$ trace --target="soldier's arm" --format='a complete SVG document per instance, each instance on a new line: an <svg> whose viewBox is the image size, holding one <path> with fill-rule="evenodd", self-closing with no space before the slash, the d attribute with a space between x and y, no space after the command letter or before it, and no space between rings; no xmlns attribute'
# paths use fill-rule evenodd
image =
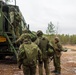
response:
<svg viewBox="0 0 76 75"><path fill-rule="evenodd" d="M35 43L38 47L39 46L39 42L40 42L38 37L35 41Z"/></svg>
<svg viewBox="0 0 76 75"><path fill-rule="evenodd" d="M63 48L61 44L59 43L56 45L58 46L58 50L59 52L63 51Z"/></svg>
<svg viewBox="0 0 76 75"><path fill-rule="evenodd" d="M18 62L18 68L21 69L21 66L23 62L24 56L24 50L22 45L20 45L19 49L17 62Z"/></svg>
<svg viewBox="0 0 76 75"><path fill-rule="evenodd" d="M50 42L48 39L48 45L47 45L49 50L49 48L53 50L54 50L53 42Z"/></svg>
<svg viewBox="0 0 76 75"><path fill-rule="evenodd" d="M22 40L24 36L24 34L22 34L15 42L15 43L19 43L21 40L22 42Z"/></svg>
<svg viewBox="0 0 76 75"><path fill-rule="evenodd" d="M52 43L49 42L48 44L48 48L55 50L54 49L54 48L52 44Z"/></svg>

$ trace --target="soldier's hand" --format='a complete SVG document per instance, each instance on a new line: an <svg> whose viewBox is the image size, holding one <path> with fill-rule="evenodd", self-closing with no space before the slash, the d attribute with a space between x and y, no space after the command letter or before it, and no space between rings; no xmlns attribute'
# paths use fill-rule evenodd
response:
<svg viewBox="0 0 76 75"><path fill-rule="evenodd" d="M21 69L21 65L19 65L18 68Z"/></svg>

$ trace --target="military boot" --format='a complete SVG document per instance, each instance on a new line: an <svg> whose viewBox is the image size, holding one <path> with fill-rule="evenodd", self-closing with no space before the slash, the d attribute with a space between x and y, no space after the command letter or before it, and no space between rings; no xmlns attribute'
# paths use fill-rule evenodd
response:
<svg viewBox="0 0 76 75"><path fill-rule="evenodd" d="M54 70L52 71L50 72L52 73L56 73L58 71Z"/></svg>

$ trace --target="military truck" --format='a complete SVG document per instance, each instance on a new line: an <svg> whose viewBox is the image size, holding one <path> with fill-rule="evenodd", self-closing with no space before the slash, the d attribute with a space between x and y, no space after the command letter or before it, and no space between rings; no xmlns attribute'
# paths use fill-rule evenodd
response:
<svg viewBox="0 0 76 75"><path fill-rule="evenodd" d="M17 38L13 36L15 35L11 32L11 28L12 26L10 20L10 13L9 15L11 8L12 8L18 12L19 12L21 17L20 28L19 26L20 30L19 31L21 36L23 29L28 29L28 27L20 11L18 6L14 5L6 4L5 2L1 1L0 2L0 59L4 58L5 56L10 55L8 56L15 55L17 58L17 51L18 49L17 45L13 44L13 43Z"/></svg>

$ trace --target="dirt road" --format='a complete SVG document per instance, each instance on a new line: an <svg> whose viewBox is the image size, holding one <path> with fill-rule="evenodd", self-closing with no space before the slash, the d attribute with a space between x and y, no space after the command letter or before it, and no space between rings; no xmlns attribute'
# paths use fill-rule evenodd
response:
<svg viewBox="0 0 76 75"><path fill-rule="evenodd" d="M61 75L76 75L76 51L70 51L66 52L63 52L62 54L61 61L61 65L62 69L61 70ZM0 59L0 75L23 75L22 69L20 70L18 69L17 64L14 64L14 62L10 63L10 60L6 59L8 60L1 61ZM53 62L51 61L49 65L50 70L50 74L51 75L56 75L52 73L51 72L54 68L53 66ZM38 75L38 68L37 70L37 74L35 75ZM45 71L44 74L45 75Z"/></svg>

